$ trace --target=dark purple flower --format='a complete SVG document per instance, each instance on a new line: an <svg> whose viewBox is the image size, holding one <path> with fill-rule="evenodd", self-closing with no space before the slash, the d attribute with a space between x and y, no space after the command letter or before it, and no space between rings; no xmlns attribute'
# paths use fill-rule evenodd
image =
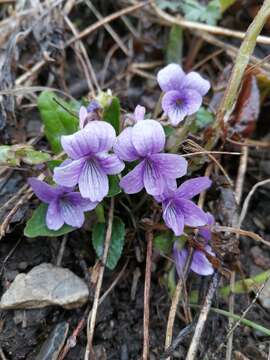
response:
<svg viewBox="0 0 270 360"><path fill-rule="evenodd" d="M163 212L163 218L167 226L172 229L176 236L180 236L183 232L185 225L193 227L198 227L206 225L208 220L207 214L195 204L190 199L204 190L211 186L211 180L207 177L200 177L192 179L186 181L177 188L170 185L161 196L155 198L157 201L162 202Z"/></svg>
<svg viewBox="0 0 270 360"><path fill-rule="evenodd" d="M210 82L201 77L199 73L195 72L192 72L185 74L181 67L177 64L169 64L158 72L157 79L159 85L165 94L162 100L162 107L166 115L168 115L170 121L173 126L178 125L183 120L185 116L194 114L200 107L202 103L202 97L210 90Z"/></svg>
<svg viewBox="0 0 270 360"><path fill-rule="evenodd" d="M96 100L92 100L89 104L87 108L83 106L80 107L79 114L79 125L80 129L82 129L91 121L95 120L99 120L98 110L100 109L100 105L99 104Z"/></svg>
<svg viewBox="0 0 270 360"><path fill-rule="evenodd" d="M124 168L124 164L116 155L108 153L114 144L116 139L115 129L109 123L102 121L92 121L83 129L71 135L61 137L61 143L64 150L70 158L60 166L54 169L54 181L60 185L72 187L78 184L81 195L85 198L89 198L93 202L102 200L108 193L109 188L108 179L108 174L119 174Z"/></svg>
<svg viewBox="0 0 270 360"><path fill-rule="evenodd" d="M81 227L84 222L84 211L89 211L93 209L97 206L98 202L91 202L90 200L82 198L80 193L72 191L72 189L70 188L59 186L51 186L46 183L35 178L29 178L28 181L37 197L42 201L49 204L46 217L46 224L49 229L53 230L57 230L61 228L65 223L71 226L76 227Z"/></svg>
<svg viewBox="0 0 270 360"><path fill-rule="evenodd" d="M134 169L121 179L120 185L126 193L131 194L139 192L145 187L147 192L152 195L160 195L164 190L166 186L166 180L174 180L186 174L187 168L187 163L185 159L179 155L160 153L164 150L165 142L165 134L162 126L156 120L146 120L137 122L133 127L126 127L118 137L114 147L114 151L120 159L130 162L136 160L140 160L140 162Z"/></svg>
<svg viewBox="0 0 270 360"><path fill-rule="evenodd" d="M192 271L200 275L204 275L205 276L213 274L214 270L212 265L207 258L206 254L202 251L198 250L194 250L190 268ZM173 255L179 277L183 276L184 267L188 257L188 251L187 246L180 250L178 243L175 241L173 249ZM210 213L206 213L208 221L207 222L208 226L204 229L200 229L199 234L203 237L205 241L204 249L210 256L215 256L214 252L208 243L211 238L211 234L210 227L215 222L213 217Z"/></svg>

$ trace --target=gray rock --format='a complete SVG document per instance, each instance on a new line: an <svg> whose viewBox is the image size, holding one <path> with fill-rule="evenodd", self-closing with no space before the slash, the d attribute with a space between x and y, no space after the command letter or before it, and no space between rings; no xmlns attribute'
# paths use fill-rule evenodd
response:
<svg viewBox="0 0 270 360"><path fill-rule="evenodd" d="M57 267L51 264L44 263L35 267L27 274L22 273L17 275L15 279L11 285L1 298L0 309L25 309L40 308L52 305L58 305L68 309L79 307L87 301L89 294L88 288L84 281L69 270L65 268Z"/></svg>

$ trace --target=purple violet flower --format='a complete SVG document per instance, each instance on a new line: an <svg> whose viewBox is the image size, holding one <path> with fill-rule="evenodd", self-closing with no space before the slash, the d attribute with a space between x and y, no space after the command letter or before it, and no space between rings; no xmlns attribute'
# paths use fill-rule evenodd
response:
<svg viewBox="0 0 270 360"><path fill-rule="evenodd" d="M190 200L193 197L209 187L211 184L211 180L207 177L200 177L192 179L186 181L177 188L176 189L176 184L170 184L161 196L155 197L158 202L162 202L163 212L163 218L167 226L172 229L176 236L180 236L183 232L185 225L192 227L197 227L207 225L208 218L206 213Z"/></svg>
<svg viewBox="0 0 270 360"><path fill-rule="evenodd" d="M46 183L35 178L29 178L28 181L34 192L39 199L45 203L49 204L46 216L46 224L49 229L53 230L57 230L61 228L65 223L71 226L80 228L84 222L84 211L89 211L93 209L97 206L98 202L92 202L89 200L81 197L80 193L72 191L72 189L70 188L59 186L51 186Z"/></svg>
<svg viewBox="0 0 270 360"><path fill-rule="evenodd" d="M85 128L71 135L61 136L61 143L64 150L70 158L58 167L54 169L54 179L56 183L63 186L72 187L78 184L80 192L83 198L88 198L93 202L102 200L107 195L109 190L108 175L119 174L124 168L124 164L116 155L108 153L114 144L116 139L116 134L114 129L109 123L102 121L91 121Z"/></svg>
<svg viewBox="0 0 270 360"><path fill-rule="evenodd" d="M80 107L79 114L79 125L80 129L82 129L91 121L95 120L99 120L98 110L100 109L100 105L99 104L96 100L92 100L89 104L87 108L83 106Z"/></svg>
<svg viewBox="0 0 270 360"><path fill-rule="evenodd" d="M145 120L137 122L133 127L126 127L118 137L114 147L114 151L121 160L131 162L135 160L140 160L139 164L125 176L120 180L120 185L126 193L131 194L137 193L145 187L147 192L152 195L158 195L162 194L166 186L166 180L174 180L186 174L187 168L187 162L181 155L171 154L160 153L164 150L165 142L165 134L162 125L154 120Z"/></svg>
<svg viewBox="0 0 270 360"><path fill-rule="evenodd" d="M187 115L191 115L198 111L202 103L202 98L209 90L211 85L209 81L202 78L200 74L196 72L192 72L185 74L181 67L177 64L171 63L157 73L157 80L162 90L165 94L162 100L162 107L165 113L169 118L170 121L173 126L177 126Z"/></svg>
<svg viewBox="0 0 270 360"><path fill-rule="evenodd" d="M207 258L204 252L199 250L194 250L192 259L190 269L197 274L205 276L212 275L214 271L214 269L212 265ZM188 251L187 246L180 250L177 242L175 242L173 249L173 255L179 277L183 275L184 266L188 257ZM206 227L199 230L199 234L205 239L205 244L204 248L207 253L212 256L216 256L208 243L211 239L211 235L210 226L214 224L214 218L210 213L206 213L208 219Z"/></svg>

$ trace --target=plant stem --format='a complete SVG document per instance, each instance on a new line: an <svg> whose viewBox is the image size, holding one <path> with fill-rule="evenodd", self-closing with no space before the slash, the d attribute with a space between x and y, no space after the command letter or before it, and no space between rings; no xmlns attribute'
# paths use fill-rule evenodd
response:
<svg viewBox="0 0 270 360"><path fill-rule="evenodd" d="M252 321L242 318L242 316L237 315L221 309L215 308L210 308L210 311L214 312L221 315L232 318L235 320L240 321L241 323L254 329L261 332L263 334L270 336L270 329L264 327ZM194 308L198 308L201 306L197 305L191 304L189 305Z"/></svg>
<svg viewBox="0 0 270 360"><path fill-rule="evenodd" d="M99 273L97 282L91 314L90 324L87 330L87 343L84 360L91 359L91 355L93 352L92 345L96 320L100 294L102 285L103 277L107 260L108 253L111 239L114 210L114 198L111 198L111 200L108 218L108 224L105 238L103 255L102 258L102 262Z"/></svg>

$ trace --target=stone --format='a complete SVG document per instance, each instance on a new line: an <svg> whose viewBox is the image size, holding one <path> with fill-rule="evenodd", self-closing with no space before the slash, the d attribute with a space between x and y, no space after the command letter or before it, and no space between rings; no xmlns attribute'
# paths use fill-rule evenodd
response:
<svg viewBox="0 0 270 360"><path fill-rule="evenodd" d="M48 263L43 263L30 270L27 274L22 273L18 274L10 286L2 296L0 304L0 309L29 309L40 308L52 305L58 305L68 309L79 307L86 303L89 296L89 291L87 286L83 280L69 270L69 269L58 267Z"/></svg>

